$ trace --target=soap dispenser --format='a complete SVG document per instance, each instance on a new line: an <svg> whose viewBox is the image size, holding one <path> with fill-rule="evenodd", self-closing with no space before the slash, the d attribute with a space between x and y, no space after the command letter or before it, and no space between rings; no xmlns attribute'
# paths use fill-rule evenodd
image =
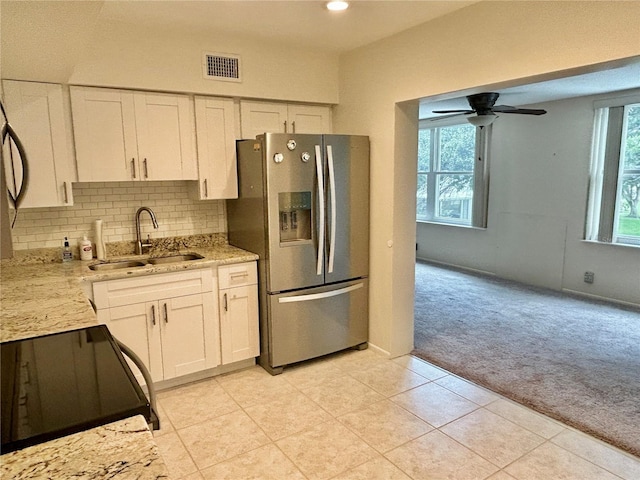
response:
<svg viewBox="0 0 640 480"><path fill-rule="evenodd" d="M81 260L85 261L92 260L93 258L92 241L88 240L87 235L84 235L83 239L80 246L80 256Z"/></svg>

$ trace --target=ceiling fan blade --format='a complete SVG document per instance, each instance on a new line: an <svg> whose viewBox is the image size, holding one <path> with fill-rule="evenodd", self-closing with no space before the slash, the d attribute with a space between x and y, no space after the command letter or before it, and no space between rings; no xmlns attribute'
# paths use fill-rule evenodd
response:
<svg viewBox="0 0 640 480"><path fill-rule="evenodd" d="M461 113L463 114L474 113L474 110L437 110L439 111L434 111L431 113Z"/></svg>
<svg viewBox="0 0 640 480"><path fill-rule="evenodd" d="M503 105L498 106L494 106L492 110L497 113L511 113L516 114L537 115L542 115L547 113L546 110L540 109L531 109L519 108Z"/></svg>

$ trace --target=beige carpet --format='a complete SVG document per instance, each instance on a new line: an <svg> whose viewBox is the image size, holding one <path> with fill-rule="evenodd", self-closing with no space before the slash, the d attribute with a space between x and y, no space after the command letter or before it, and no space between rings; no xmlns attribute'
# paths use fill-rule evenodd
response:
<svg viewBox="0 0 640 480"><path fill-rule="evenodd" d="M416 266L415 349L413 354L636 455L640 457L640 310L603 302L591 301L549 290L419 262Z"/></svg>

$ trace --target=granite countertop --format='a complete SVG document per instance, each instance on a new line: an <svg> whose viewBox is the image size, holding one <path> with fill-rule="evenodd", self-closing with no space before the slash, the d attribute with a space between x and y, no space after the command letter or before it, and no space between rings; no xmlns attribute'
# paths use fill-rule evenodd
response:
<svg viewBox="0 0 640 480"><path fill-rule="evenodd" d="M125 478L145 480L169 479L168 472L143 416L135 416L130 418L26 448L0 456L0 477L14 480L39 478L54 479L80 478L84 479Z"/></svg>
<svg viewBox="0 0 640 480"><path fill-rule="evenodd" d="M0 262L0 338L2 342L43 335L96 325L98 320L83 288L97 281L210 267L222 264L238 263L258 260L257 255L226 244L183 245L178 249L172 243L171 248L161 245L153 249L150 256L161 256L179 253L197 253L205 257L194 261L102 271L89 270L89 265L98 262L74 260L69 262L53 261L49 255L24 255ZM120 478L155 479L168 478L167 471L144 418L137 416L0 456L0 477L13 478ZM143 259L149 256L134 256L131 252L112 249L109 261L134 258Z"/></svg>

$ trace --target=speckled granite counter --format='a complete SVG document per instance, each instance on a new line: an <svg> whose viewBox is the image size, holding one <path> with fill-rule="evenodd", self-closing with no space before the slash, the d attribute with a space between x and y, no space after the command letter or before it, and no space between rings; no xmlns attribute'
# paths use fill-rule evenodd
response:
<svg viewBox="0 0 640 480"><path fill-rule="evenodd" d="M128 479L169 479L168 471L159 454L151 433L147 428L145 419L141 416L137 416L54 440L0 456L0 477L8 479L57 479L80 478L89 480L109 478Z"/></svg>
<svg viewBox="0 0 640 480"><path fill-rule="evenodd" d="M179 253L196 252L205 257L194 261L97 272L87 268L95 261L54 262L44 256L35 258L24 255L19 258L0 262L0 342L37 336L90 326L97 323L95 314L82 288L83 283L199 268L210 268L216 265L258 260L256 255L225 244L193 246L183 245ZM135 417L0 456L0 478L119 478L154 479L168 478L167 471L143 417ZM171 249L154 248L152 256L175 254L177 250L173 245ZM125 251L121 258L139 258ZM111 261L119 258L110 256Z"/></svg>

